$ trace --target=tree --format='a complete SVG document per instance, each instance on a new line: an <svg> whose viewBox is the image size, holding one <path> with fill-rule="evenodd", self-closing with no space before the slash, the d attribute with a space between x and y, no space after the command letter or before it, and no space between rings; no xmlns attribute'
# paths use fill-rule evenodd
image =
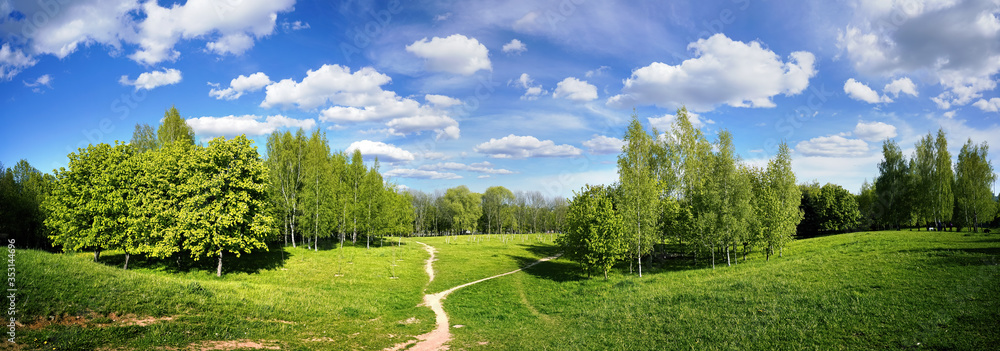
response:
<svg viewBox="0 0 1000 351"><path fill-rule="evenodd" d="M775 212L768 217L772 217L768 226L770 230L765 236L767 243L767 259L774 254L774 247L779 249L779 258L782 254L784 244L790 241L796 232L796 228L803 219L803 213L798 209L801 203L802 193L796 185L796 177L791 168L791 161L790 150L784 141L779 146L778 153L774 159L769 161L765 175L777 203Z"/></svg>
<svg viewBox="0 0 1000 351"><path fill-rule="evenodd" d="M184 118L180 116L179 112L174 106L165 112L163 121L157 130L157 135L158 145L163 146L171 143L178 142L184 145L194 145L195 137L193 129L186 123Z"/></svg>
<svg viewBox="0 0 1000 351"><path fill-rule="evenodd" d="M993 217L996 209L991 188L996 179L993 167L988 157L988 144L985 142L976 146L970 138L962 148L958 156L958 161L956 165L955 197L960 223L972 228L974 232L978 232L979 224L983 222L989 222Z"/></svg>
<svg viewBox="0 0 1000 351"><path fill-rule="evenodd" d="M370 248L371 236L378 235L382 227L382 222L384 219L381 215L385 201L383 180L379 171L379 165L377 157L372 168L365 173L361 183L362 191L365 201L363 205L364 219L363 226L366 236L366 248Z"/></svg>
<svg viewBox="0 0 1000 351"><path fill-rule="evenodd" d="M482 214L480 194L471 192L465 185L452 188L447 190L443 198L445 202L453 224L453 229L460 234L465 231L474 232L476 223Z"/></svg>
<svg viewBox="0 0 1000 351"><path fill-rule="evenodd" d="M566 224L566 234L559 237L558 243L563 249L565 255L569 258L584 264L588 273L592 269L597 269L603 272L605 280L608 280L608 272L615 263L625 258L630 246L624 233L625 223L621 214L615 211L614 202L610 189L604 187L587 185L580 192L576 193L568 206Z"/></svg>
<svg viewBox="0 0 1000 351"><path fill-rule="evenodd" d="M156 130L147 124L136 124L130 144L138 152L144 152L159 149L160 145Z"/></svg>
<svg viewBox="0 0 1000 351"><path fill-rule="evenodd" d="M338 194L334 192L331 157L328 142L324 133L317 128L306 142L302 169L303 177L302 202L302 225L313 233L313 247L314 251L318 250L318 238L331 235L335 226L335 206Z"/></svg>
<svg viewBox="0 0 1000 351"><path fill-rule="evenodd" d="M735 153L732 141L732 135L727 130L719 133L717 145L719 151L715 158L714 172L707 176L713 178L715 185L718 189L720 203L717 228L719 228L718 244L725 246L727 265L731 265L730 256L730 247L735 251L737 242L743 242L747 235L747 224L752 214L751 202L752 191L748 172L741 170L738 166L739 160Z"/></svg>
<svg viewBox="0 0 1000 351"><path fill-rule="evenodd" d="M296 228L299 221L299 216L301 197L303 186L302 162L305 155L305 138L303 130L299 129L294 136L288 131L283 133L276 131L269 136L267 142L267 148L268 158L266 162L270 177L273 181L270 189L272 202L276 205L283 222L284 233L286 240L290 236L294 248L296 244Z"/></svg>
<svg viewBox="0 0 1000 351"><path fill-rule="evenodd" d="M866 230L873 230L878 223L879 213L881 210L878 206L877 197L874 185L872 184L866 179L862 185L859 194L855 197L861 217L859 223L860 227Z"/></svg>
<svg viewBox="0 0 1000 351"><path fill-rule="evenodd" d="M935 142L935 164L931 192L932 193L931 202L933 217L939 229L944 227L945 223L951 221L953 216L954 202L954 193L953 189L954 177L950 152L948 151L946 135L943 129L939 129Z"/></svg>
<svg viewBox="0 0 1000 351"><path fill-rule="evenodd" d="M502 233L502 228L504 222L502 218L505 207L514 199L514 194L509 190L502 186L495 186L487 188L482 197L482 202L483 214L487 221L486 233L493 233L492 229L496 224L497 229L496 233Z"/></svg>
<svg viewBox="0 0 1000 351"><path fill-rule="evenodd" d="M19 247L27 247L47 249L51 248L44 223L45 215L41 208L41 204L49 194L56 179L52 176L41 172L22 159L11 168L5 168L0 163L0 209L0 233L6 233L10 239L14 239Z"/></svg>
<svg viewBox="0 0 1000 351"><path fill-rule="evenodd" d="M113 147L107 144L89 146L69 155L69 170L62 168L56 172L56 184L52 196L47 198L43 206L49 215L45 222L51 233L50 238L54 245L61 246L64 251L87 249L92 249L95 253L94 261L99 260L101 250L124 249L127 255L137 239L124 234L127 228L127 199L129 195L129 186L133 174L126 166L133 149L123 144L118 144Z"/></svg>
<svg viewBox="0 0 1000 351"><path fill-rule="evenodd" d="M897 143L891 140L885 140L883 144L883 160L878 164L879 174L875 181L875 191L878 208L883 209L875 213L880 214L879 221L883 226L899 229L902 224L909 222L910 218L912 202L908 200L911 181L909 167Z"/></svg>
<svg viewBox="0 0 1000 351"><path fill-rule="evenodd" d="M359 226L358 220L362 213L363 208L360 201L363 197L363 182L366 170L363 162L363 158L359 150L355 149L351 157L351 162L347 165L345 178L347 183L348 193L352 200L348 202L347 211L349 214L351 230L352 230L352 243L356 243Z"/></svg>
<svg viewBox="0 0 1000 351"><path fill-rule="evenodd" d="M252 142L243 135L230 140L221 137L211 140L207 148L198 148L189 160L190 165L184 169L182 176L186 181L180 188L184 211L180 217L180 225L185 231L182 249L187 250L195 260L204 257L217 257L217 276L222 276L223 256L227 252L237 256L255 249L267 249L265 242L273 231L273 220L267 213L267 189L269 185L267 168L260 159Z"/></svg>
<svg viewBox="0 0 1000 351"><path fill-rule="evenodd" d="M654 237L658 218L656 211L658 204L658 192L659 186L653 172L654 161L653 140L639 122L637 114L633 112L632 119L624 136L624 140L627 144L618 158L619 183L621 187L621 204L620 208L628 225L625 233L635 244L633 252L638 262L638 275L642 277L642 256L650 252L652 247L650 238Z"/></svg>

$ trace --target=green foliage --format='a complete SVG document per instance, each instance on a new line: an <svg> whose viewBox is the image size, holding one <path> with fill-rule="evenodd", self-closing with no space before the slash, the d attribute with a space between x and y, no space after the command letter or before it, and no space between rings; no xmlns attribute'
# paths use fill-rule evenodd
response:
<svg viewBox="0 0 1000 351"><path fill-rule="evenodd" d="M654 172L655 163L654 156L654 140L645 130L638 120L638 115L634 112L623 139L627 143L618 159L618 166L620 193L618 208L627 224L625 231L626 235L634 245L631 247L632 255L639 261L639 274L641 277L641 257L651 252L656 235L659 217L656 213L660 191L660 186Z"/></svg>
<svg viewBox="0 0 1000 351"><path fill-rule="evenodd" d="M876 217L883 227L894 228L899 228L910 221L911 210L913 203L910 198L912 179L910 169L898 145L893 140L885 140L883 144L883 160L878 164L879 174L875 181L875 191L877 200Z"/></svg>
<svg viewBox="0 0 1000 351"><path fill-rule="evenodd" d="M147 124L136 124L130 144L137 152L142 152L159 149L160 145L158 137L155 129Z"/></svg>
<svg viewBox="0 0 1000 351"><path fill-rule="evenodd" d="M996 206L991 187L996 180L996 175L988 156L988 144L984 142L976 146L970 138L962 148L958 156L958 161L956 165L955 197L956 203L956 218L960 224L972 228L977 231L981 223L988 222L994 217Z"/></svg>
<svg viewBox="0 0 1000 351"><path fill-rule="evenodd" d="M814 235L819 232L843 232L853 230L858 227L861 216L855 196L841 186L828 183L821 188L817 182L812 184L799 186L802 192L802 203L801 207L804 214L804 219L799 228L799 235Z"/></svg>
<svg viewBox="0 0 1000 351"><path fill-rule="evenodd" d="M479 218L482 214L481 199L481 195L470 191L465 185L448 189L442 198L446 207L446 211L451 218L452 224L452 229L460 233L463 231L475 232L477 223Z"/></svg>
<svg viewBox="0 0 1000 351"><path fill-rule="evenodd" d="M186 123L184 118L180 116L179 112L176 107L172 107L165 112L163 121L157 130L157 144L162 147L172 143L178 143L189 146L194 145L195 137L193 129ZM148 146L149 142L145 142L143 147Z"/></svg>
<svg viewBox="0 0 1000 351"><path fill-rule="evenodd" d="M557 242L563 249L564 255L568 258L582 263L588 272L593 269L603 272L606 281L608 277L608 272L619 260L624 260L629 249L628 239L625 235L625 223L622 215L615 211L613 195L610 188L588 185L575 195L569 205L566 220L566 233L558 238Z"/></svg>
<svg viewBox="0 0 1000 351"><path fill-rule="evenodd" d="M7 239L14 239L17 247L51 249L44 224L45 214L40 205L49 195L56 179L51 175L45 174L30 165L27 161L22 159L16 163L13 168L6 168L0 163L0 209L0 234L5 235Z"/></svg>

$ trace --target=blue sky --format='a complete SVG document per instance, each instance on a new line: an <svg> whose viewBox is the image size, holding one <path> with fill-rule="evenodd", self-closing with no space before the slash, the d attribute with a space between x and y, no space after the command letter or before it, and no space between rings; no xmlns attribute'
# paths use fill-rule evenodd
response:
<svg viewBox="0 0 1000 351"><path fill-rule="evenodd" d="M586 183L610 183L616 179L615 156L633 107L644 124L664 131L678 107L685 104L711 139L721 129L732 131L737 150L746 162L763 164L783 139L793 148L793 167L800 181L833 182L856 192L864 180L876 177L882 139L894 138L908 154L921 135L944 128L954 156L968 138L994 145L993 164L1000 144L1000 95L996 89L1000 62L1000 0L934 1L620 1L389 1L299 2L292 0L256 1L0 1L0 161L9 167L22 157L44 172L67 164L66 154L85 144L129 139L136 123L158 124L165 110L174 104L195 130L199 141L245 133L256 141L262 155L265 136L273 130L322 128L336 151L359 149L380 159L383 172L399 184L428 191L464 184L476 192L497 184L516 190L538 190L549 196L569 196Z"/></svg>

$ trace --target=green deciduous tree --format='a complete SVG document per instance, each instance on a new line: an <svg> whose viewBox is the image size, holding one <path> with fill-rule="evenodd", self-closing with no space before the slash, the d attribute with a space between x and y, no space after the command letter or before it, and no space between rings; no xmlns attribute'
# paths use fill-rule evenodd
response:
<svg viewBox="0 0 1000 351"><path fill-rule="evenodd" d="M912 202L909 198L911 183L910 168L906 161L898 144L891 140L885 140L883 144L883 160L878 164L879 174L875 181L875 190L877 205L880 211L875 212L883 226L899 229L903 224L909 223L910 219Z"/></svg>
<svg viewBox="0 0 1000 351"><path fill-rule="evenodd" d="M558 243L563 249L566 257L582 263L589 273L593 269L603 271L605 280L608 280L608 272L615 263L626 258L629 247L629 241L625 235L625 223L622 215L615 211L612 190L604 187L587 185L575 195L568 207L566 217L566 233L559 238Z"/></svg>
<svg viewBox="0 0 1000 351"><path fill-rule="evenodd" d="M972 228L974 232L978 232L980 223L989 222L993 217L996 210L991 187L996 179L993 167L988 157L988 145L985 141L977 146L970 138L960 151L955 169L956 174L955 187L955 197L958 213L956 213L960 223Z"/></svg>
<svg viewBox="0 0 1000 351"><path fill-rule="evenodd" d="M645 130L639 121L637 114L633 113L631 121L624 136L624 140L627 144L618 158L618 168L620 189L619 208L627 224L626 234L634 244L632 252L638 263L638 275L642 277L642 256L651 252L653 240L656 235L657 222L659 218L657 214L660 187L654 173L654 140Z"/></svg>
<svg viewBox="0 0 1000 351"><path fill-rule="evenodd" d="M172 107L165 112L164 118L156 133L159 146L164 146L171 143L178 142L184 145L194 145L195 139L195 135L193 129L186 123L184 118L180 116L179 112L176 107Z"/></svg>

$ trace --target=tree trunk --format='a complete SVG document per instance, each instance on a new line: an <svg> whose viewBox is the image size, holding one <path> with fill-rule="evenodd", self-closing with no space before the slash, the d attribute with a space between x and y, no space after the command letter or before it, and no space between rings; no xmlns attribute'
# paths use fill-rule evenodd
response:
<svg viewBox="0 0 1000 351"><path fill-rule="evenodd" d="M221 251L220 252L218 257L217 272L217 277L221 277L222 271L223 260L222 255L223 255Z"/></svg>
<svg viewBox="0 0 1000 351"><path fill-rule="evenodd" d="M123 269L126 270L128 269L128 266L130 255L126 250L125 255L125 260L124 264Z"/></svg>
<svg viewBox="0 0 1000 351"><path fill-rule="evenodd" d="M715 248L713 244L713 246L710 250L712 254L712 265L713 271L715 268L715 256L716 246Z"/></svg>
<svg viewBox="0 0 1000 351"><path fill-rule="evenodd" d="M604 269L604 277L605 281L608 281L608 269L606 266Z"/></svg>
<svg viewBox="0 0 1000 351"><path fill-rule="evenodd" d="M766 252L766 261L770 262L769 261L769 258L773 251L773 245L769 245L767 249L765 250Z"/></svg>
<svg viewBox="0 0 1000 351"><path fill-rule="evenodd" d="M732 266L731 258L730 257L730 249L728 244L724 246L726 247L726 252L727 266Z"/></svg>
<svg viewBox="0 0 1000 351"><path fill-rule="evenodd" d="M96 249L94 253L94 262L98 262L101 250L100 249Z"/></svg>

